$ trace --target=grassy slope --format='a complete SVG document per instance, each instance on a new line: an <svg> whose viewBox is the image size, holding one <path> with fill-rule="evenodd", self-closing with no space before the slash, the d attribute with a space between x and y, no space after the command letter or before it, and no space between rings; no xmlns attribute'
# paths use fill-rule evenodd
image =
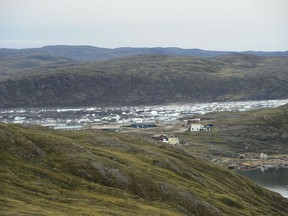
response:
<svg viewBox="0 0 288 216"><path fill-rule="evenodd" d="M240 55L224 56L216 58L173 57L150 55L140 56L95 63L84 63L76 65L50 68L44 67L11 76L0 81L0 103L1 107L77 106L106 105L124 105L157 104L183 102L258 99L281 98L287 97L288 88L286 84L288 80L287 70L288 66L288 58L263 58L254 56Z"/></svg>
<svg viewBox="0 0 288 216"><path fill-rule="evenodd" d="M288 154L288 104L280 107L272 109L265 109L246 112L232 112L210 113L200 117L207 123L212 121L215 125L214 129L208 133L187 133L182 135L182 139L192 146L202 148L199 152L206 152L203 154L234 156L236 156L240 153L255 153L259 154L262 152L270 154Z"/></svg>
<svg viewBox="0 0 288 216"><path fill-rule="evenodd" d="M0 183L0 207L2 215L94 215L285 215L288 210L288 201L276 194L261 188L249 180L229 171L216 166L194 156L185 147L175 147L162 144L153 144L125 135L110 133L97 133L88 131L76 132L55 132L46 130L42 128L25 128L15 125L0 124L0 149L1 164Z"/></svg>

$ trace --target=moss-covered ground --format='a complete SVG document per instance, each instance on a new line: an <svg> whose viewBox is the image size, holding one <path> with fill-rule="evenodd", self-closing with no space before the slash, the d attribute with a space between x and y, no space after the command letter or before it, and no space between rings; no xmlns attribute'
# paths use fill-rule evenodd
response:
<svg viewBox="0 0 288 216"><path fill-rule="evenodd" d="M134 135L88 131L62 132L51 131L41 127L29 128L17 125L0 124L0 183L0 215L238 215L286 215L288 211L288 201L278 194L264 189L247 179L198 157L188 148L184 146L171 146L166 144L149 142Z"/></svg>

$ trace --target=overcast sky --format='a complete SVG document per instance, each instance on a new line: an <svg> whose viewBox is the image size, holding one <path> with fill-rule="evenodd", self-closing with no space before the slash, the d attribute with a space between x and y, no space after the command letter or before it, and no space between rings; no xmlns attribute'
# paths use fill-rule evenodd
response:
<svg viewBox="0 0 288 216"><path fill-rule="evenodd" d="M88 45L111 48L120 47L170 47L193 48L212 50L229 50L233 51L256 50L265 51L288 50L288 0L0 0L0 48L20 48L41 47L47 45Z"/></svg>

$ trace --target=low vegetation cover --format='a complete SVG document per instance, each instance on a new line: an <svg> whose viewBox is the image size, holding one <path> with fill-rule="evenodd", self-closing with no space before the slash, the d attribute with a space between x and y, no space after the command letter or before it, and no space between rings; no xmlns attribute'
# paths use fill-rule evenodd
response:
<svg viewBox="0 0 288 216"><path fill-rule="evenodd" d="M173 146L156 142L152 143L140 138L136 135L132 135L104 132L85 131L63 132L52 131L41 127L28 127L17 125L0 124L0 172L0 203L1 215L214 215L287 215L288 209L288 200L276 193L264 189L242 176L197 157L184 146Z"/></svg>
<svg viewBox="0 0 288 216"><path fill-rule="evenodd" d="M185 133L180 135L183 143L188 145L195 150L206 156L211 155L211 157L216 156L238 157L241 154L249 154L260 155L261 152L270 155L279 154L288 154L288 105L286 105L276 108L256 110L244 112L231 112L209 113L199 117L205 122L213 122L215 127L208 133Z"/></svg>
<svg viewBox="0 0 288 216"><path fill-rule="evenodd" d="M194 57L150 55L142 55L99 61L79 62L66 58L41 54L25 55L10 55L5 55L0 62L0 107L46 107L105 106L158 104L220 101L270 99L279 99L287 97L288 85L288 57L265 57L243 54L234 54L212 58L202 57Z"/></svg>

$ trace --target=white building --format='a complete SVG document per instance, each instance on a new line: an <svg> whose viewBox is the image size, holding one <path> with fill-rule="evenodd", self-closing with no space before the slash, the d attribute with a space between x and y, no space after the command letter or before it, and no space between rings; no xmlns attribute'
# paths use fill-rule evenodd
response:
<svg viewBox="0 0 288 216"><path fill-rule="evenodd" d="M192 123L191 125L190 123L189 130L190 131L200 131L200 130L202 126L200 123Z"/></svg>

